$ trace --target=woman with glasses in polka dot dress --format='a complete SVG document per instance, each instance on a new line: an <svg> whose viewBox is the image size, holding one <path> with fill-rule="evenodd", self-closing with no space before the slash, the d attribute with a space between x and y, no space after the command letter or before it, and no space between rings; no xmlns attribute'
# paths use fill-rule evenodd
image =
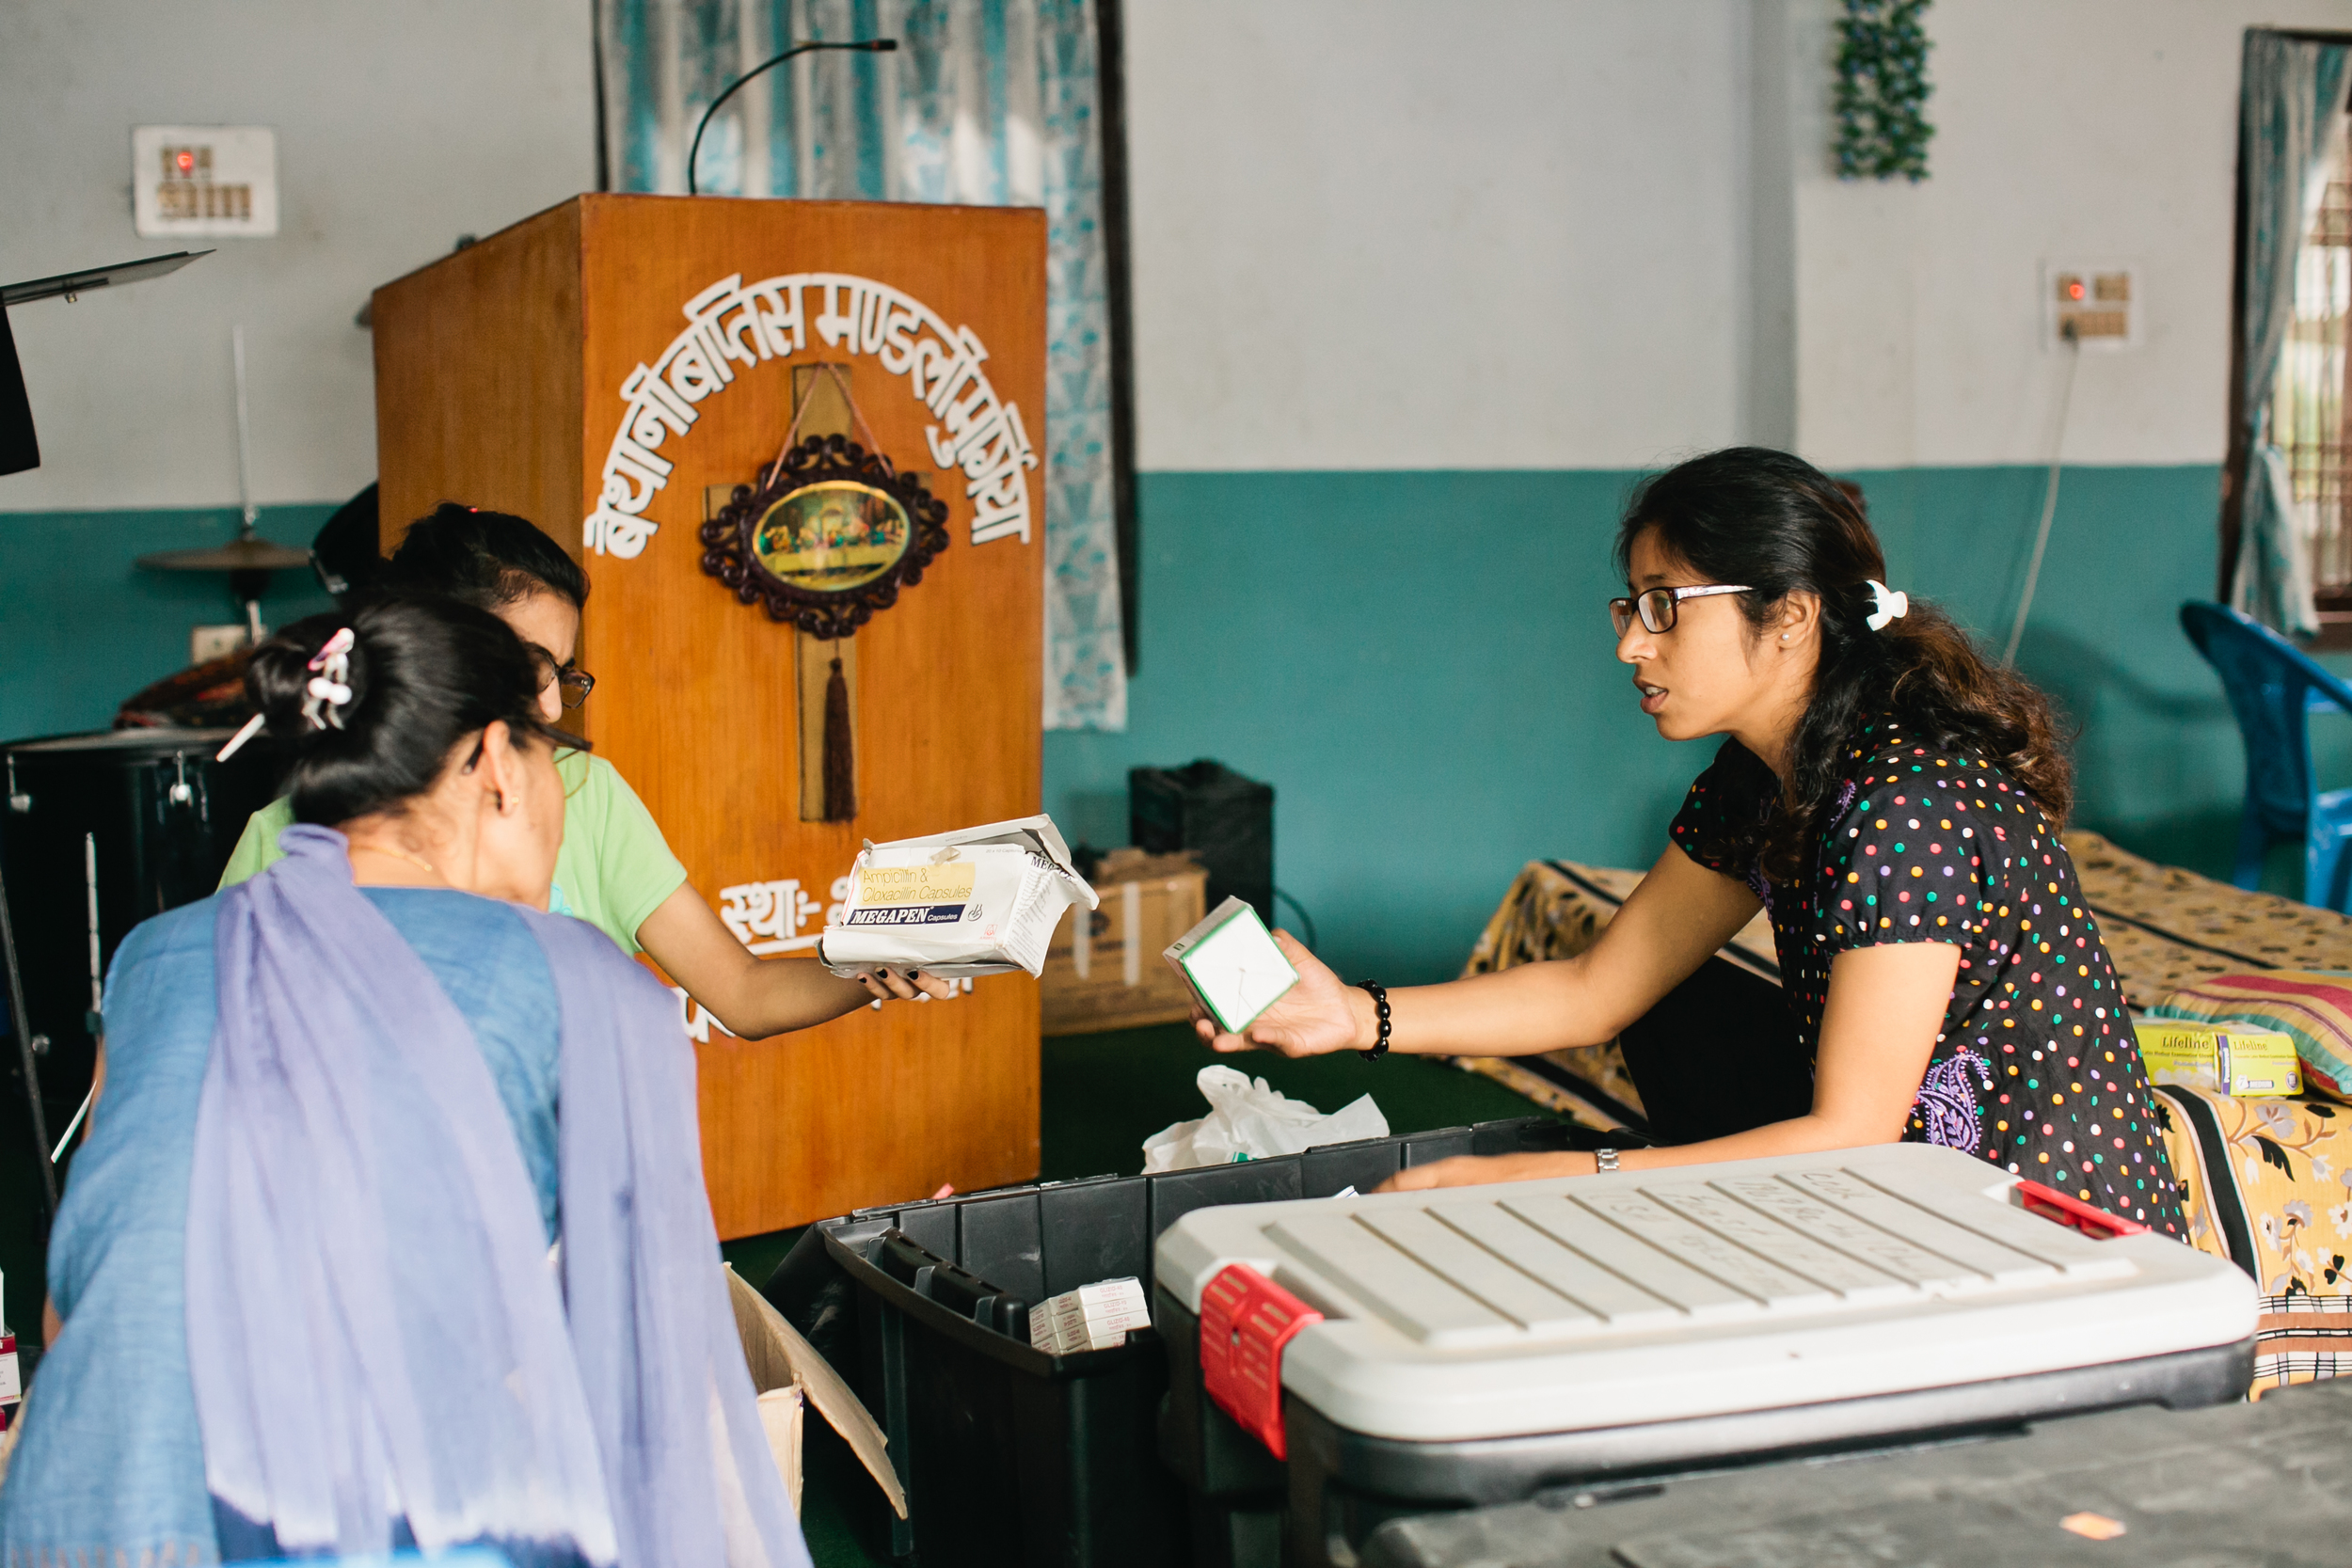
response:
<svg viewBox="0 0 2352 1568"><path fill-rule="evenodd" d="M1779 451L1732 448L1658 475L1633 498L1617 540L1629 594L1611 602L1619 660L1632 668L1641 707L1668 740L1727 736L1672 825L1669 847L1590 950L1577 957L1419 989L1348 987L1283 933L1302 982L1240 1037L1197 1025L1218 1050L1275 1049L1296 1056L1356 1047L1437 1054L1528 1054L1611 1040L1692 974L1763 907L1773 926L1789 1015L1813 1067L1809 1112L1698 1143L1621 1152L1624 1168L1646 1168L1907 1140L1957 1148L2124 1218L2179 1236L2180 1209L2137 1044L2113 970L2058 832L2072 799L2071 767L2047 700L2023 678L1990 662L1942 611L1886 588L1883 551L1853 499L1808 464ZM1408 1188L1581 1174L1597 1167L1590 1152L1452 1159L1401 1173L1391 1185Z"/></svg>

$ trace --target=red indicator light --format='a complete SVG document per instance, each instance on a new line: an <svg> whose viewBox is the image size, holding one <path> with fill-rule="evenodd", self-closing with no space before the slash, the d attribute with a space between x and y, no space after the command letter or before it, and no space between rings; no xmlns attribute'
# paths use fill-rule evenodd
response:
<svg viewBox="0 0 2352 1568"><path fill-rule="evenodd" d="M185 150L180 150L175 160L180 170L184 173L191 171L195 161L192 151Z"/></svg>
<svg viewBox="0 0 2352 1568"><path fill-rule="evenodd" d="M2086 287L2079 279L2069 282L2067 289L2068 297L2072 300L2079 301L2086 297Z"/></svg>

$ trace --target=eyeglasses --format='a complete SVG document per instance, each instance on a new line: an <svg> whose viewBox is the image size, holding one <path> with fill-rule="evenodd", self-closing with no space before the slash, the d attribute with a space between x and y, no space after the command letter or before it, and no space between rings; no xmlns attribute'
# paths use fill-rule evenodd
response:
<svg viewBox="0 0 2352 1568"><path fill-rule="evenodd" d="M550 685L559 686L561 705L566 710L580 707L592 692L596 683L593 675L569 664L558 665L547 650L533 648L542 674L541 691Z"/></svg>
<svg viewBox="0 0 2352 1568"><path fill-rule="evenodd" d="M1630 597L1619 597L1609 600L1609 609L1616 636L1625 637L1637 613L1644 627L1653 634L1661 634L1676 627L1680 600L1754 591L1745 585L1716 585L1676 588L1654 588Z"/></svg>

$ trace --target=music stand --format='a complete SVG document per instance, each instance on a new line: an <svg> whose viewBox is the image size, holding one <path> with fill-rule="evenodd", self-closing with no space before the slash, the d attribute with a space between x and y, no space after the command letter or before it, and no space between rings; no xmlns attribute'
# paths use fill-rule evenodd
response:
<svg viewBox="0 0 2352 1568"><path fill-rule="evenodd" d="M167 275L213 251L179 252L0 286L0 476L28 470L40 467L40 452L20 362L7 318L8 309L44 299L62 296L71 304L82 293Z"/></svg>

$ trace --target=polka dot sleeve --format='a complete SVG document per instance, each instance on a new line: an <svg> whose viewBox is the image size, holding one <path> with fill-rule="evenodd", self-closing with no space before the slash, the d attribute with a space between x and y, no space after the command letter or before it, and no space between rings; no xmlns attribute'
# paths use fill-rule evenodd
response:
<svg viewBox="0 0 2352 1568"><path fill-rule="evenodd" d="M1777 784L1764 765L1736 740L1726 740L1707 770L1695 780L1670 828L1671 841L1701 866L1744 880L1754 879L1756 830L1776 800Z"/></svg>
<svg viewBox="0 0 2352 1568"><path fill-rule="evenodd" d="M1858 781L1854 800L1833 822L1822 840L1816 910L1817 942L1830 954L1887 942L1940 942L1965 946L1984 927L1985 842L1990 824L1961 789L1917 781L1894 782L1882 775Z"/></svg>

